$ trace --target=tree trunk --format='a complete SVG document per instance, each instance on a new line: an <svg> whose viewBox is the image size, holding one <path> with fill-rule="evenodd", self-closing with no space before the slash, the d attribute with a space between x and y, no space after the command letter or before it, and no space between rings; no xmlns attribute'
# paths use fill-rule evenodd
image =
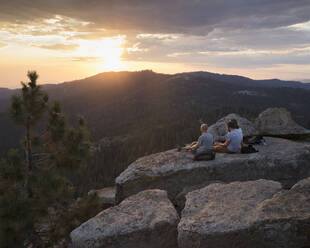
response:
<svg viewBox="0 0 310 248"><path fill-rule="evenodd" d="M26 147L25 151L26 157L26 165L25 182L25 186L27 193L28 197L32 197L32 192L31 188L29 184L29 179L31 175L32 171L32 157L31 142L30 125L31 124L27 123L26 128Z"/></svg>

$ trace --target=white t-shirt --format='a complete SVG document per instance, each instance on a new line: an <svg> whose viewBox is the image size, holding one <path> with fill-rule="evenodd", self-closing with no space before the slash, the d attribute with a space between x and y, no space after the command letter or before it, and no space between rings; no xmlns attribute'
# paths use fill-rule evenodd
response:
<svg viewBox="0 0 310 248"><path fill-rule="evenodd" d="M241 128L237 129L235 129L230 132L226 135L226 140L229 141L229 144L227 148L230 152L239 153L241 152L241 145L243 138L243 134Z"/></svg>

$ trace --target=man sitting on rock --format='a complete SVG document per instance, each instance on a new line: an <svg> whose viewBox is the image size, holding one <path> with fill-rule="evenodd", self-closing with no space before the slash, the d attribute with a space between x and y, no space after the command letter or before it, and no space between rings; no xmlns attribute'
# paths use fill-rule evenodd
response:
<svg viewBox="0 0 310 248"><path fill-rule="evenodd" d="M197 139L199 140L194 142L190 145L185 147L185 150L190 151L194 154L194 160L211 160L215 158L215 154L213 151L213 147L214 139L212 134L208 132L208 125L206 124L202 124L200 128L201 134L201 136Z"/></svg>
<svg viewBox="0 0 310 248"><path fill-rule="evenodd" d="M239 128L237 121L234 119L230 119L227 124L227 128L228 132L226 136L226 141L223 143L214 142L213 150L216 152L227 153L240 153L241 151L243 138L243 134L241 128Z"/></svg>

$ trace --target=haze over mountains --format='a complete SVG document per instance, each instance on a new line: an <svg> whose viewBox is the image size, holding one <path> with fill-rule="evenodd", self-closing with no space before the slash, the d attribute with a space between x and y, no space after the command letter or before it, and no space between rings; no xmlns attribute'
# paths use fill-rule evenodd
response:
<svg viewBox="0 0 310 248"><path fill-rule="evenodd" d="M234 112L253 120L260 112L269 107L285 107L291 112L295 120L304 127L310 128L310 117L309 113L310 99L310 85L294 81L268 80L254 80L244 77L229 75L223 75L206 72L181 73L172 75L155 73L149 70L137 72L105 72L85 79L53 85L44 86L50 96L51 100L59 100L71 123L79 114L85 117L94 142L103 146L101 152L96 158L94 169L84 172L94 174L84 178L92 178L92 182L84 183L89 188L93 188L100 184L111 184L116 176L131 162L140 156L151 153L165 150L196 139L199 133L199 126L202 121L211 124L223 116ZM6 111L9 105L11 95L19 90L0 89L0 120L1 130L6 130L0 133L0 151L4 154L7 149L18 145L23 132L12 124L8 119Z"/></svg>
<svg viewBox="0 0 310 248"><path fill-rule="evenodd" d="M257 80L242 76L236 75L225 74L215 73L204 71L197 71L193 72L189 72L172 74L162 74L168 77L180 76L199 77L215 79L223 82L239 84L251 86L272 87L284 87L301 88L310 89L310 79L290 80L269 79ZM6 97L9 92L13 92L11 90L3 87L4 88L0 88L0 94L1 92L0 98ZM96 75L83 79L84 80L90 79L99 75L102 75L110 73L116 73L114 72L103 72L105 73L100 73ZM44 84L43 86L47 89L53 88L57 84ZM73 83L81 80L75 80L70 82L65 83ZM126 71L118 72L119 73L131 73Z"/></svg>
<svg viewBox="0 0 310 248"><path fill-rule="evenodd" d="M216 73L204 72L192 72L188 73L184 73L180 75L200 76L201 77L215 79L224 82L228 83L232 83L245 86L264 87L286 87L297 88L310 89L310 84L297 81L285 81L277 79L276 79L254 80L246 77L235 75L220 74Z"/></svg>
<svg viewBox="0 0 310 248"><path fill-rule="evenodd" d="M310 83L310 79L300 79L302 80L298 80L304 83Z"/></svg>
<svg viewBox="0 0 310 248"><path fill-rule="evenodd" d="M310 84L293 81L282 81L277 79L257 80L235 75L229 75L206 72L199 72L181 73L172 75L155 73L151 71L143 71L139 72L105 72L80 80L58 84L42 85L49 93L52 99L60 99L71 120L77 113L85 116L96 138L106 136L106 132L118 135L128 133L129 129L135 129L142 123L146 122L151 123L154 119L170 121L172 114L181 115L182 119L189 120L197 110L196 119L200 119L210 113L223 108L238 108L247 109L254 113L271 106L282 106L290 109L297 119L301 121L307 121L303 124L308 124L305 111L310 104L307 96L310 96ZM0 112L6 112L12 94L16 94L19 90L0 88ZM126 132L120 129L126 126Z"/></svg>
<svg viewBox="0 0 310 248"><path fill-rule="evenodd" d="M235 75L222 74L214 73L203 71L198 71L196 72L178 73L173 75L169 74L159 74L165 79L179 79L190 80L194 78L199 78L216 80L218 81L236 85L236 86L263 87L273 88L278 87L282 87L297 88L306 89L310 90L310 79L304 79L303 82L299 81L287 81L276 79L254 80L246 77ZM101 73L84 79L61 83L59 84L44 84L43 86L45 90L52 91L57 91L61 94L61 88L67 89L72 83L72 87L80 87L80 84L84 82L86 84L97 80L102 80L101 84L102 83L106 83L106 78L104 77L110 74L117 75L126 74L134 76L135 72L125 72L111 72ZM7 106L6 104L7 99L11 97L11 95L17 93L16 89L0 88L0 100L2 104L0 106L0 111L4 111ZM110 76L107 80L113 80Z"/></svg>

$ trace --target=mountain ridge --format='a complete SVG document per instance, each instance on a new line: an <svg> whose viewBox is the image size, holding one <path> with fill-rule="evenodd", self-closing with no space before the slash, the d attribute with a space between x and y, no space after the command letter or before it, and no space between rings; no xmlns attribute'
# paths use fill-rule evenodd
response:
<svg viewBox="0 0 310 248"><path fill-rule="evenodd" d="M114 71L97 73L97 74L80 79L58 83L52 84L53 83L42 84L42 87L47 90L52 89L55 87L60 87L64 85L72 84L87 80L92 80L107 76L109 79L109 76L122 75L130 75L142 73L147 72L165 77L170 78L186 76L197 77L209 78L228 83L232 83L239 84L244 86L269 87L286 87L307 89L310 90L310 82L304 82L296 80L281 80L277 78L267 79L254 79L247 77L234 74L216 73L205 71L200 71L184 72L172 74L158 73L151 70L144 70L140 71ZM13 92L17 90L4 87L0 87L0 98L3 98L2 94L9 94L6 92Z"/></svg>
<svg viewBox="0 0 310 248"><path fill-rule="evenodd" d="M105 72L99 73L89 77L83 79L66 82L61 83L56 85L59 85L78 82L83 80L87 80L96 79L106 75L125 74L137 74L143 72L148 72L154 74L160 75L168 78L172 78L176 76L195 76L214 79L224 82L229 83L233 83L250 86L265 87L282 87L301 88L310 90L310 83L300 82L301 81L281 80L276 78L272 79L262 79L258 80L247 77L232 74L228 74L214 73L206 71L199 71L185 72L172 74L158 73L151 70L144 70L142 71L129 71L109 72Z"/></svg>
<svg viewBox="0 0 310 248"><path fill-rule="evenodd" d="M217 80L229 83L234 83L243 85L247 86L266 87L284 87L301 88L310 90L310 84L298 81L282 80L276 78L272 79L261 79L259 80L253 79L246 77L237 75L227 74L214 73L203 71L196 71L198 72L181 73L178 75L194 75L208 78L217 79Z"/></svg>

